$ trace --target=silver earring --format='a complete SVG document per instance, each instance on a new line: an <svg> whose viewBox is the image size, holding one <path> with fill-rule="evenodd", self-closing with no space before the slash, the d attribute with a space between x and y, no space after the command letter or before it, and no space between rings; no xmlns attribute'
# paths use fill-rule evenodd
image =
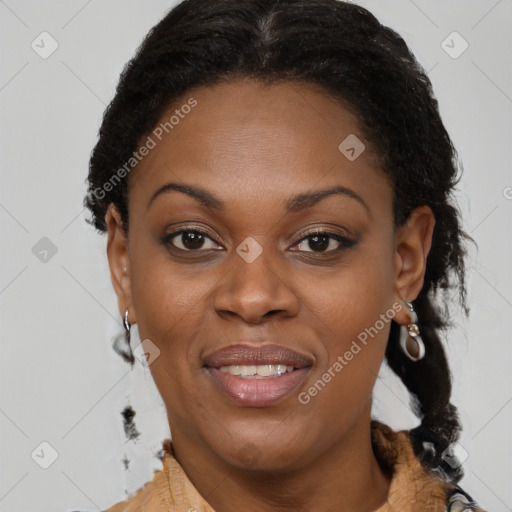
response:
<svg viewBox="0 0 512 512"><path fill-rule="evenodd" d="M400 328L400 333L399 340L400 346L404 354L411 360L415 362L421 360L425 355L425 347L422 339L420 335L419 328L417 324L418 318L412 304L404 300L404 302L409 311L410 321L408 325L402 325Z"/></svg>
<svg viewBox="0 0 512 512"><path fill-rule="evenodd" d="M133 366L135 359L132 351L131 344L131 325L128 318L128 309L126 309L125 314L123 320L124 329L124 333L119 335L114 339L113 348L124 360L128 362Z"/></svg>

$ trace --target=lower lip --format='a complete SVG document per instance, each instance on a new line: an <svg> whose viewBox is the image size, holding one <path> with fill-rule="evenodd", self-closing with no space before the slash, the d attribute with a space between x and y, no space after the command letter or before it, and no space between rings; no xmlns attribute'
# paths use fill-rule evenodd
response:
<svg viewBox="0 0 512 512"><path fill-rule="evenodd" d="M243 406L258 407L263 407L273 405L281 401L300 385L307 375L309 368L305 368L297 369L292 372L288 372L280 376L261 379L251 379L243 378L224 372L217 368L208 368L208 370L214 381L225 394L234 401Z"/></svg>

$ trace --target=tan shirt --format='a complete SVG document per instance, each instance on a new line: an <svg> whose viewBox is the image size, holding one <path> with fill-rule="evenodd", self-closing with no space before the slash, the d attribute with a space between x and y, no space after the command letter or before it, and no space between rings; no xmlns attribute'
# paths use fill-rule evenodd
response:
<svg viewBox="0 0 512 512"><path fill-rule="evenodd" d="M457 494L454 485L447 483L440 478L426 472L415 455L407 431L395 432L384 424L374 421L372 425L372 443L377 459L384 465L393 469L393 472L387 502L375 512L459 512L483 511L470 503L463 494ZM106 512L215 512L213 508L206 502L195 488L175 458L170 440L165 440L164 444L165 454L162 462L164 468L155 472L152 481L147 483L132 497L109 508Z"/></svg>

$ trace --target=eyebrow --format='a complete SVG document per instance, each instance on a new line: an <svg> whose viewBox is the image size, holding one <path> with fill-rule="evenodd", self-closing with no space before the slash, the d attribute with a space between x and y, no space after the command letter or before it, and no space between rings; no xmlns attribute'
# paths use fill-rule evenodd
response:
<svg viewBox="0 0 512 512"><path fill-rule="evenodd" d="M155 199L160 196L168 193L172 191L177 191L194 198L210 209L219 210L224 210L225 204L211 193L204 189L194 186L175 183L167 183L156 191L149 200L147 208L149 208Z"/></svg>
<svg viewBox="0 0 512 512"><path fill-rule="evenodd" d="M310 208L325 198L334 195L342 195L353 199L357 201L369 212L369 207L359 195L349 188L342 186L335 186L327 189L317 191L302 193L292 197L285 201L285 208L287 212L292 213L297 212L303 209ZM149 200L147 208L151 205L156 198L172 191L180 192L189 196L195 199L209 208L217 211L221 211L225 210L225 203L216 197L210 192L202 188L190 185L185 185L177 183L167 183L158 189Z"/></svg>

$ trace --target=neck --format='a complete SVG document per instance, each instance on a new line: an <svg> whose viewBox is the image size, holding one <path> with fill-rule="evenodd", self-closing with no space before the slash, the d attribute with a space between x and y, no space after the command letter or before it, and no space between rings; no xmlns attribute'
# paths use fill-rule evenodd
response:
<svg viewBox="0 0 512 512"><path fill-rule="evenodd" d="M374 512L386 501L390 480L383 472L373 452L371 441L370 417L369 413L362 418L333 446L303 467L283 472L256 471L236 468L226 464L220 459L197 449L198 445L178 433L173 435L173 446L176 458L195 487L216 512L238 512L242 507L245 512L280 512L290 510L321 510L325 512Z"/></svg>

